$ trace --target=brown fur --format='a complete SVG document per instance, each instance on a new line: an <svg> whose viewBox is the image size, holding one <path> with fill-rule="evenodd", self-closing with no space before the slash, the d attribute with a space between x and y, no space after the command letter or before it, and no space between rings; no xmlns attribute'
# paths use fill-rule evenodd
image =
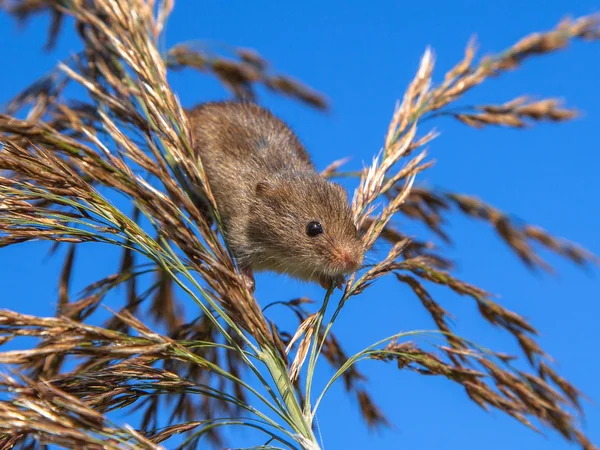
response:
<svg viewBox="0 0 600 450"><path fill-rule="evenodd" d="M356 269L362 261L363 247L354 224L346 193L340 185L328 181L317 173L308 155L297 138L287 125L266 110L254 104L226 102L204 104L189 112L194 140L194 147L201 157L224 226L225 236L242 270L251 275L251 271L269 270L306 280L318 281L325 285L332 280L339 285L345 273ZM323 227L324 233L313 238L307 235L306 226L312 221L319 221Z"/></svg>

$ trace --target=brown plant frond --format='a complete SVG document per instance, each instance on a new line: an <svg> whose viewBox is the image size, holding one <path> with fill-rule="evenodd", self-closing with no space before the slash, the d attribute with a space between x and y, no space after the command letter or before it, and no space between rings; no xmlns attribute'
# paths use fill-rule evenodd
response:
<svg viewBox="0 0 600 450"><path fill-rule="evenodd" d="M368 220L371 224L366 231L363 240L366 249L370 249L383 232L392 218L402 208L412 189L412 185L417 174L431 166L432 162L422 163L426 155L425 151L408 161L403 168L391 175L392 170L401 159L405 158L417 149L429 142L437 135L433 132L428 133L424 138L416 139L417 126L412 117L414 111L422 108L431 85L431 77L433 70L433 56L429 48L423 56L415 77L408 88L401 105L396 108L388 128L381 154L375 158L371 166L360 174L360 183L355 193L352 204L355 222L360 230ZM370 217L376 208L375 202L385 197L388 199L381 212L374 217ZM350 292L350 283L345 292Z"/></svg>
<svg viewBox="0 0 600 450"><path fill-rule="evenodd" d="M136 358L124 362L115 364L106 368L79 374L64 374L51 380L52 385L84 401L98 411L106 412L132 405L141 399L156 395L179 394L184 392L197 395L215 395L216 389L184 379L172 372L150 366L151 360L144 361L144 358Z"/></svg>
<svg viewBox="0 0 600 450"><path fill-rule="evenodd" d="M349 358L345 351L343 350L339 341L333 333L329 333L324 341L322 354L332 366L334 369L338 369L344 365L348 360ZM359 388L359 382L363 382L367 380L365 376L353 365L343 373L343 379L346 391L350 392L354 391L358 392ZM362 390L362 395L366 397L370 396L364 388Z"/></svg>
<svg viewBox="0 0 600 450"><path fill-rule="evenodd" d="M0 352L0 363L19 365L24 368L44 361L49 357L75 356L83 361L71 372L54 376L48 381L68 394L80 398L97 411L105 412L131 406L139 407L146 406L146 417L141 429L148 431L156 427L159 415L171 403L173 420L183 418L187 419L203 417L209 419L220 413L239 414L246 402L246 393L240 385L234 382L226 382L209 368L221 367L238 379L241 375L241 362L237 359L225 359L213 344L217 339L206 326L210 321L201 322L185 334L181 333L179 341L154 333L129 314L123 313L117 316L140 335L136 336L79 323L66 318L41 318L2 311L0 315L0 336L5 336L5 341L22 336L39 337L43 342L34 349ZM212 435L213 441L219 442L220 436ZM167 400L177 398L175 405ZM156 404L156 408L147 408L152 403ZM163 368L152 366L162 364ZM233 396L225 393L232 391ZM197 332L204 328L204 333Z"/></svg>
<svg viewBox="0 0 600 450"><path fill-rule="evenodd" d="M444 223L443 212L449 208L448 201L435 192L420 188L413 188L400 210L403 215L423 222L429 229L446 242L451 242L450 236L443 230L442 225Z"/></svg>
<svg viewBox="0 0 600 450"><path fill-rule="evenodd" d="M68 448L112 449L157 449L161 448L132 429L114 427L104 416L84 402L44 381L34 381L22 376L18 379L7 376L0 376L0 390L10 393L10 399L0 402L0 433L3 445L14 444L26 437L34 438L39 444L46 445L54 444Z"/></svg>
<svg viewBox="0 0 600 450"><path fill-rule="evenodd" d="M477 128L481 128L487 125L499 125L503 126L521 128L526 126L528 120L533 121L540 121L544 120L557 121L563 121L570 120L577 117L577 112L573 110L561 108L559 99L548 99L537 101L531 101L526 97L519 97L501 105L488 105L476 106L472 108L476 112L470 112L466 111L458 113L454 112L448 113L460 121L470 126Z"/></svg>
<svg viewBox="0 0 600 450"><path fill-rule="evenodd" d="M5 0L0 3L0 8L6 9L9 13L13 15L21 22L25 22L35 15L43 13L48 13L51 18L51 23L48 32L47 42L45 43L46 50L52 49L55 45L63 24L64 16L60 10L56 1L52 0Z"/></svg>
<svg viewBox="0 0 600 450"><path fill-rule="evenodd" d="M187 433L192 430L193 430L204 423L201 421L197 421L193 422L188 422L169 426L162 429L153 434L150 438L151 442L160 443L168 439L177 434Z"/></svg>
<svg viewBox="0 0 600 450"><path fill-rule="evenodd" d="M374 359L385 360L392 360L396 361L399 369L406 368L427 375L442 375L448 378L456 381L465 379L469 379L471 382L485 375L475 370L462 368L461 366L448 364L432 354L422 350L410 342L400 343L392 340L383 350L371 352L370 357ZM468 349L460 352L464 358L471 353Z"/></svg>
<svg viewBox="0 0 600 450"><path fill-rule="evenodd" d="M389 421L385 417L381 411L373 402L370 396L365 391L359 390L357 393L357 397L362 415L370 428L376 428L384 426L389 427L390 425Z"/></svg>
<svg viewBox="0 0 600 450"><path fill-rule="evenodd" d="M394 227L388 224L383 228L379 239L388 243L394 245L402 241L406 243L402 254L407 258L419 256L426 256L430 264L432 264L436 267L442 269L449 269L453 267L453 262L439 254L439 252L434 252L436 245L430 241L422 241L412 238L404 234ZM374 220L372 217L367 217L363 224L362 231L365 232L370 228ZM409 197L399 212L402 213L404 207L410 200L410 193Z"/></svg>
<svg viewBox="0 0 600 450"><path fill-rule="evenodd" d="M534 56L557 51L567 46L574 39L591 40L600 39L600 21L598 16L586 16L575 20L567 19L560 22L553 30L541 33L534 33L524 38L503 52L497 55L483 57L475 66L473 62L475 57L475 41L471 40L466 49L464 59L446 74L444 82L433 90L425 106L420 114L437 111L460 97L475 86L479 85L486 79L492 76L497 76L508 70L515 69L524 61Z"/></svg>
<svg viewBox="0 0 600 450"><path fill-rule="evenodd" d="M76 246L71 244L67 253L59 282L59 296L57 304L57 316L74 311L70 304L69 297L69 287L73 266ZM32 368L36 378L41 378L48 379L58 374L64 361L64 356L60 355L50 355L44 360Z"/></svg>
<svg viewBox="0 0 600 450"><path fill-rule="evenodd" d="M330 177L337 173L339 168L348 162L351 159L348 157L336 160L329 164L326 168L321 171L321 175L325 177Z"/></svg>
<svg viewBox="0 0 600 450"><path fill-rule="evenodd" d="M514 313L505 309L501 306L490 299L488 293L481 289L457 279L447 272L436 269L428 264L425 258L413 258L399 263L392 267L397 270L406 270L411 272L420 278L424 279L433 283L446 286L459 295L468 295L476 301L481 314L487 320L496 325L501 326L517 336L523 333L536 333L535 329L521 317ZM527 354L527 347L522 348Z"/></svg>
<svg viewBox="0 0 600 450"><path fill-rule="evenodd" d="M536 330L523 318L489 299L488 294L477 288L455 279L448 274L430 267L422 261L414 261L408 260L399 264L398 268L410 271L421 278L439 284L445 285L460 295L467 295L476 300L481 315L492 324L502 328L514 335L534 370L543 378L556 379L556 384L560 389L570 400L570 405L579 408L579 392L572 386L554 372L552 376L546 371L549 366L544 362L547 356L532 337L537 334ZM409 284L431 314L437 326L445 335L452 348L443 348L454 363L458 364L457 357L464 362L464 356L461 352L466 348L465 343L450 332L446 321L447 313L439 306L416 280L406 275L398 274L398 280ZM530 381L531 374L519 374ZM562 427L557 425L557 430L563 432ZM560 410L560 404L555 408ZM546 420L545 416L539 418ZM556 394L557 398L561 394Z"/></svg>
<svg viewBox="0 0 600 450"><path fill-rule="evenodd" d="M73 269L73 265L75 256L75 251L76 247L73 245L71 245L67 253L61 274L59 282L59 290L58 307L57 316L66 308L69 303L69 287L71 279Z"/></svg>
<svg viewBox="0 0 600 450"><path fill-rule="evenodd" d="M181 313L178 309L180 305L176 301L173 297L173 281L169 274L163 270L157 271L157 288L150 307L150 317L154 318L156 321L165 323L169 333L175 332L183 322L183 318Z"/></svg>
<svg viewBox="0 0 600 450"><path fill-rule="evenodd" d="M277 93L291 97L305 104L321 110L328 110L328 105L324 96L299 82L285 75L270 74L267 61L256 50L246 49L234 49L235 59L226 58L215 54L209 50L204 50L198 46L182 45L174 46L168 53L167 66L172 69L179 70L185 68L192 68L204 73L212 73L220 80L222 84L234 94L237 99L255 101L256 97L255 86L260 84Z"/></svg>
<svg viewBox="0 0 600 450"><path fill-rule="evenodd" d="M444 196L464 213L471 217L486 221L492 225L497 233L528 267L534 268L538 267L552 272L551 267L537 254L532 246L533 242L541 245L547 249L579 265L583 266L589 263L600 264L600 259L586 250L566 240L554 237L539 227L527 224L518 225L505 214L491 206L474 197L461 194L449 193Z"/></svg>
<svg viewBox="0 0 600 450"><path fill-rule="evenodd" d="M533 244L537 244L581 266L600 263L600 259L588 251L569 241L552 236L540 227L515 220L505 213L473 196L439 190L430 190L423 188L413 188L401 209L400 213L412 219L420 221L431 231L445 241L451 243L451 237L445 229L448 214L452 211L458 211L470 217L487 222L492 226L497 234L517 255L527 266L534 269L539 268L552 272L552 268L537 252ZM394 237L399 237L397 232Z"/></svg>
<svg viewBox="0 0 600 450"><path fill-rule="evenodd" d="M174 348L174 342L150 331L132 316L123 314L119 317L131 326L135 324L135 328L143 337L134 337L111 330L84 324L64 317L56 318L39 318L34 316L24 315L2 309L0 313L0 334L10 339L23 336L46 338L46 344L30 350L12 351L7 351L0 354L0 361L4 364L30 364L37 361L42 361L49 355L87 355L97 357L97 363L101 360L101 355L109 360L118 355L168 355L168 350Z"/></svg>
<svg viewBox="0 0 600 450"><path fill-rule="evenodd" d="M192 321L181 325L169 336L186 346L187 351L201 358L216 367L221 367L237 379L242 379L247 371L246 365L238 353L231 351L224 352L210 343L219 343L223 339L214 325L208 317L202 315ZM175 403L170 406L172 410L171 421L185 420L190 422L202 417L208 420L212 418L224 416L239 417L244 410L237 404L223 399L218 396L206 395L201 396L183 393ZM198 385L209 386L221 392L230 393L241 404L247 404L247 392L240 384L223 377L216 377L214 373L199 365L176 359L170 359L163 362L164 369L177 374L183 379L191 381ZM164 410L169 404L163 403L161 408L160 399L153 400L157 407L153 410L147 408L148 420L143 423L143 429L150 431L154 427ZM210 441L217 445L223 446L223 439L216 429L207 433ZM243 343L240 339L236 344L243 348ZM189 448L196 448L190 443ZM226 331L231 335L231 329ZM150 396L148 402L152 401Z"/></svg>
<svg viewBox="0 0 600 450"><path fill-rule="evenodd" d="M418 297L422 304L428 312L439 330L444 334L444 336L453 349L465 349L464 341L456 337L452 331L448 322L450 317L449 313L431 297L429 293L418 280L411 276L403 274L397 274L398 280L408 285ZM450 351L446 354L455 364L464 359L461 354Z"/></svg>
<svg viewBox="0 0 600 450"><path fill-rule="evenodd" d="M537 429L528 419L534 418L559 432L570 441L578 442L583 448L590 449L596 448L581 434L574 419L566 410L571 407L577 407L578 403L566 398L542 378L515 370L506 362L510 359L505 355L488 354L475 350L463 342L462 349L451 349L443 346L438 348L448 355L460 356L461 364L455 360L448 363L431 352L427 352L410 342L400 343L392 341L382 350L369 351L370 358L388 361L392 360L396 362L399 369L409 369L422 374L443 376L464 387L470 398L484 408L493 407L505 412L531 428ZM493 361L499 359L500 365Z"/></svg>

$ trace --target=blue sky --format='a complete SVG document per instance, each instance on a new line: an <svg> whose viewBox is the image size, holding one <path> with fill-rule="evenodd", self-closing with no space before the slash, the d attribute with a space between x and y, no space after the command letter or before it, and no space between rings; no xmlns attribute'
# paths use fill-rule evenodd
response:
<svg viewBox="0 0 600 450"><path fill-rule="evenodd" d="M401 98L427 45L436 52L436 81L460 58L469 36L477 34L482 53L501 51L529 32L551 28L565 15L580 16L600 10L600 1L454 1L433 0L426 2L260 2L178 2L167 30L167 45L201 38L256 49L280 71L294 76L328 95L333 109L327 115L306 108L290 100L262 92L261 101L292 125L321 169L332 160L349 155L354 158L348 167L358 169L380 149L396 100ZM600 42L572 45L568 50L529 61L519 70L489 81L469 95L465 103L501 103L522 94L560 98L582 111L581 117L570 123L540 125L528 130L489 129L475 130L445 119L435 123L442 135L430 145L430 155L438 161L417 183L475 195L522 220L539 225L558 236L568 237L600 255L599 154L597 131L600 120L600 98L597 86L600 75ZM550 449L575 449L556 434L538 435L496 411L488 414L469 401L461 389L444 380L399 372L394 366L372 362L361 366L375 400L394 426L372 434L362 424L354 401L346 398L341 387L332 389L318 416L326 450L347 448ZM545 255L559 275L531 274L495 236L489 226L452 215L449 229L456 243L445 251L457 260L457 276L499 295L500 303L530 319L540 331L542 347L555 358L558 370L597 403L600 399L597 316L600 312L598 268L584 271L552 255ZM386 279L349 303L334 330L349 354L395 332L434 327L409 291ZM45 258L47 246L35 243L1 250L0 307L40 315L53 314L60 259ZM4 102L77 48L72 33L66 33L52 54L41 51L47 22L37 19L20 32L3 14L0 18L0 47L3 61L11 61L0 73L0 102ZM437 299L454 314L457 333L499 350L516 351L513 342L480 320L472 302L438 289L432 291ZM201 101L226 98L227 94L214 80L188 73L173 73L170 82L186 107ZM277 298L304 296L320 300L323 291L317 286L301 284L267 274L257 278L259 302L264 305ZM77 288L117 269L107 249L91 246L81 253L88 263L79 267L74 280ZM600 444L600 406L587 401L585 431ZM231 445L250 445L251 433L231 434ZM411 232L416 229L409 222L396 224ZM269 294L264 287L273 283L278 288ZM290 317L276 314L273 318L286 322Z"/></svg>

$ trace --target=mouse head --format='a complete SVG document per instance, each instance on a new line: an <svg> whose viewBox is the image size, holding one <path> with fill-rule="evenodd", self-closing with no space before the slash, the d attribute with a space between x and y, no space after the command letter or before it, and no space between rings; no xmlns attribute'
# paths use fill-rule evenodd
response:
<svg viewBox="0 0 600 450"><path fill-rule="evenodd" d="M359 233L354 223L346 192L340 185L328 181L319 175L312 173L278 175L259 182L256 187L256 200L252 206L248 224L247 236L252 246L260 251L251 263L255 270L270 270L307 280L317 280L323 282L324 278L339 281L341 276L357 269L362 262L364 249Z"/></svg>

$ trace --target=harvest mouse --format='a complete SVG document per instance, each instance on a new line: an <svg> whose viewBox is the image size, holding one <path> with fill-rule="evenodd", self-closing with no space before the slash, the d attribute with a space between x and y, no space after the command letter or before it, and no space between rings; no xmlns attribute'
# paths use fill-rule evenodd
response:
<svg viewBox="0 0 600 450"><path fill-rule="evenodd" d="M357 269L362 262L364 250L358 230L354 223L346 192L340 185L330 182L317 173L309 156L291 129L267 110L252 103L219 102L202 104L188 112L193 136L193 147L199 154L223 224L225 238L250 288L254 288L253 271L272 271L308 281L316 281L326 288L332 283L341 288L344 275Z"/></svg>

